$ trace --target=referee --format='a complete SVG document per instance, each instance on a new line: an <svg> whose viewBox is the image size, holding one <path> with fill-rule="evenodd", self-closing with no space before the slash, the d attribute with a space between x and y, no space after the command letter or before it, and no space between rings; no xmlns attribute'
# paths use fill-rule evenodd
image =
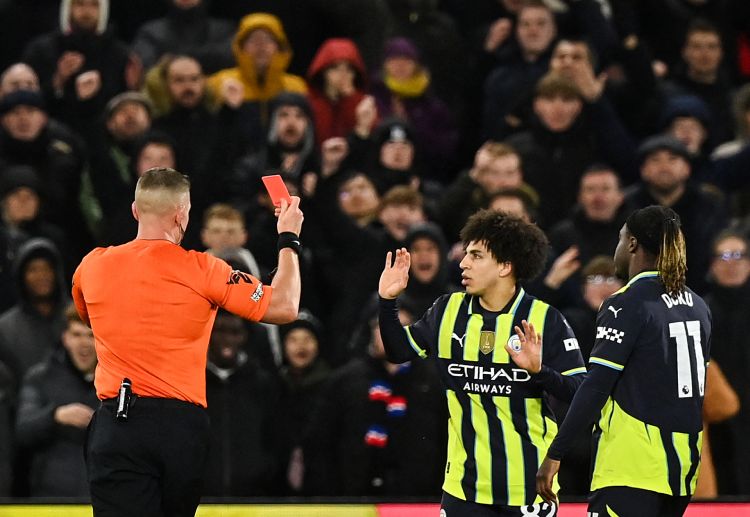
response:
<svg viewBox="0 0 750 517"><path fill-rule="evenodd" d="M569 402L581 382L585 371L577 340L559 311L526 293L518 282L533 277L544 267L547 239L537 226L501 212L483 210L470 217L460 235L466 247L466 256L461 262L463 291L441 296L419 321L406 327L399 325L396 298L407 286L410 256L404 248L388 254L379 285L380 303L380 328L388 360L397 364L427 356L435 360L445 385L449 412L447 461L443 486L442 515L449 517L492 517L555 516L557 505L538 499L535 489L535 473L557 429L554 416L547 403L547 394Z"/></svg>
<svg viewBox="0 0 750 517"><path fill-rule="evenodd" d="M596 339L590 359L590 372L574 399L560 431L550 448L537 476L538 493L547 501L554 500L553 479L559 468L559 462L570 447L576 435L594 422L593 451L594 464L588 512L599 517L671 517L683 515L696 485L702 438L702 409L711 331L711 315L704 301L685 285L686 262L684 241L678 215L669 208L651 206L632 212L621 230L614 258L618 275L630 281L602 304L597 319Z"/></svg>
<svg viewBox="0 0 750 517"><path fill-rule="evenodd" d="M278 271L269 287L245 272L233 271L227 263L207 254L184 250L180 245L188 224L190 207L189 179L173 169L150 169L137 182L132 210L138 222L137 238L123 245L92 250L82 261L73 276L73 296L80 317L93 328L98 364L95 374L95 387L101 402L91 421L85 451L94 516L193 516L198 505L208 448L209 424L206 412L205 375L209 337L218 306L247 319L279 324L293 321L297 314L301 287L297 253L303 216L299 208L299 198L293 197L291 203L282 202L278 217L279 244Z"/></svg>

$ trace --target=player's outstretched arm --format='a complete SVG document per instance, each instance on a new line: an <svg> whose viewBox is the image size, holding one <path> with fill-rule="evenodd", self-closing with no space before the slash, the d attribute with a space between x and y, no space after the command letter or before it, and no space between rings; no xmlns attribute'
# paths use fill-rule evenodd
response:
<svg viewBox="0 0 750 517"><path fill-rule="evenodd" d="M410 344L409 339L399 320L397 300L384 298L381 296L379 299L379 309L378 322L386 357L390 363L401 364L416 358L417 354Z"/></svg>
<svg viewBox="0 0 750 517"><path fill-rule="evenodd" d="M414 359L417 354L411 346L408 337L399 320L398 313L397 296L403 292L407 285L410 265L410 254L404 247L396 250L395 254L389 251L386 256L384 268L379 281L378 292L380 301L379 308L379 326L387 358L391 362L399 364Z"/></svg>
<svg viewBox="0 0 750 517"><path fill-rule="evenodd" d="M589 374L574 397L564 421L557 435L548 449L547 454L538 471L536 477L537 493L547 502L553 501L557 498L552 489L552 482L559 469L560 461L573 444L575 438L587 428L590 430L611 392L619 376L619 372L606 367L594 364Z"/></svg>

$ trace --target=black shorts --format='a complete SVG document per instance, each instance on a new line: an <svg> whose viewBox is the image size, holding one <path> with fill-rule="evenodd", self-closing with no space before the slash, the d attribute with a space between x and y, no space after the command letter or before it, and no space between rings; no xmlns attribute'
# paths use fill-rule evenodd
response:
<svg viewBox="0 0 750 517"><path fill-rule="evenodd" d="M690 501L690 496L672 496L647 490L628 487L607 487L592 492L589 498L588 512L590 517L682 517Z"/></svg>
<svg viewBox="0 0 750 517"><path fill-rule="evenodd" d="M455 497L443 491L440 517L555 517L557 514L557 506L545 503L523 506L489 505L466 501Z"/></svg>

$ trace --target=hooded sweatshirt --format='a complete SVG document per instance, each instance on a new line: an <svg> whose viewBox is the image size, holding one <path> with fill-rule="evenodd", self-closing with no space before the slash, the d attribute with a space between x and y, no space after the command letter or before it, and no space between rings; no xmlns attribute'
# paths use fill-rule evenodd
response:
<svg viewBox="0 0 750 517"><path fill-rule="evenodd" d="M65 326L64 310L70 299L66 295L61 257L53 243L45 238L34 238L25 243L19 250L13 265L13 274L18 294L18 303L0 316L0 361L5 362L19 382L29 367L46 359L56 348ZM40 257L48 260L52 266L55 276L55 286L52 295L54 307L50 315L46 316L38 312L28 291L24 277L30 261Z"/></svg>
<svg viewBox="0 0 750 517"><path fill-rule="evenodd" d="M237 63L236 67L222 70L211 76L208 81L208 86L215 92L220 93L223 83L229 79L239 80L244 85L244 102L266 102L282 92L287 91L306 93L307 87L303 78L286 72L292 57L292 51L288 40L281 23L277 17L267 13L253 13L242 18L232 43L232 49ZM253 30L264 29L270 32L275 38L279 46L279 50L272 58L262 83L258 76L253 58L242 50L243 43Z"/></svg>
<svg viewBox="0 0 750 517"><path fill-rule="evenodd" d="M61 2L59 16L60 28L63 34L68 34L71 32L70 15L72 0L62 0ZM99 16L96 30L96 34L100 35L103 34L106 30L109 17L109 0L99 0Z"/></svg>
<svg viewBox="0 0 750 517"><path fill-rule="evenodd" d="M42 35L29 42L20 60L29 64L38 75L48 109L51 114L79 132L85 132L86 127L100 114L109 98L128 89L126 74L130 53L127 46L116 39L112 31L107 29L109 14L109 0L100 0L97 27L93 32L79 31L73 30L70 21L71 6L72 0L61 0L59 30ZM84 61L81 67L62 85L62 89L58 91L53 84L58 61L64 53L71 51L83 54ZM82 100L78 98L75 86L77 77L89 71L98 71L101 79L101 86L98 92L88 99Z"/></svg>
<svg viewBox="0 0 750 517"><path fill-rule="evenodd" d="M400 298L402 306L412 311L416 320L420 318L432 305L436 299L445 294L459 289L450 283L447 258L448 248L446 240L440 227L433 223L428 222L413 226L407 234L404 245L410 250L417 239L429 239L437 246L440 260L438 270L433 278L428 282L424 283L420 281L412 274L406 289ZM413 261L411 267L419 267Z"/></svg>
<svg viewBox="0 0 750 517"><path fill-rule="evenodd" d="M89 495L89 489L84 458L82 451L87 434L86 429L57 423L54 418L55 412L59 407L73 403L83 404L95 410L99 404L93 382L93 375L79 371L62 346L45 361L31 368L26 376L19 396L18 415L16 422L16 437L25 454L31 458L30 493L31 497L83 497Z"/></svg>
<svg viewBox="0 0 750 517"><path fill-rule="evenodd" d="M329 138L346 136L354 128L356 121L355 111L358 104L365 97L366 81L366 71L364 63L356 46L352 40L344 38L333 38L325 41L318 51L307 72L307 78L310 85L310 91L308 95L314 114L318 144ZM350 95L333 100L326 95L325 86L325 70L342 61L348 63L354 71L354 90Z"/></svg>

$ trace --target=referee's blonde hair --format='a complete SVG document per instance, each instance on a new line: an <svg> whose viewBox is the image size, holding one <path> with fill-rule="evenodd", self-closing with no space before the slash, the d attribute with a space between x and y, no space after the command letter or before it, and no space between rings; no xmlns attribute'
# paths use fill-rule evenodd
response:
<svg viewBox="0 0 750 517"><path fill-rule="evenodd" d="M143 214L147 213L162 216L181 208L185 203L185 195L189 193L190 187L189 177L173 169L156 167L147 170L138 180L135 191L135 201L138 211Z"/></svg>

